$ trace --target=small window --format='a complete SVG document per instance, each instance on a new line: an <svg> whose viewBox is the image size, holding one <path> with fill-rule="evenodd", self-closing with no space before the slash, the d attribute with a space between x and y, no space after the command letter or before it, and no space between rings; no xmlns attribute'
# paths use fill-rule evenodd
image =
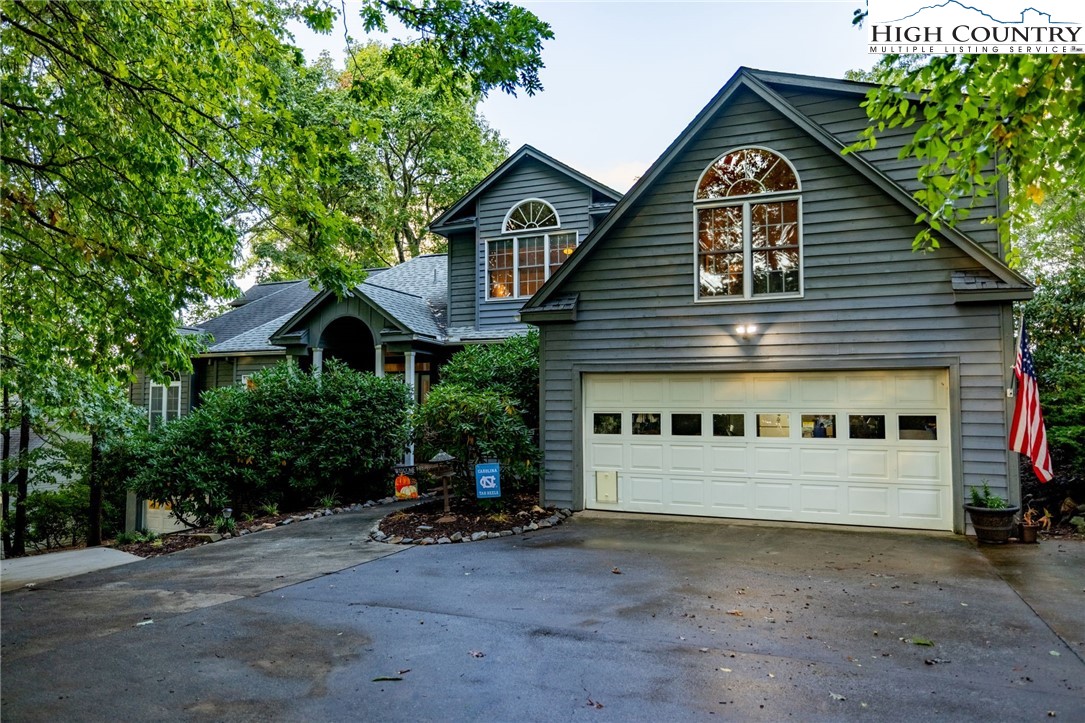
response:
<svg viewBox="0 0 1085 723"><path fill-rule="evenodd" d="M594 413L593 428L594 434L609 435L614 435L621 434L622 430L622 418L620 413Z"/></svg>
<svg viewBox="0 0 1085 723"><path fill-rule="evenodd" d="M803 438L836 438L835 415L831 414L805 414L801 416Z"/></svg>
<svg viewBox="0 0 1085 723"><path fill-rule="evenodd" d="M718 413L713 415L713 436L724 437L734 436L739 437L745 436L744 425L744 415L739 413Z"/></svg>
<svg viewBox="0 0 1085 723"><path fill-rule="evenodd" d="M677 436L700 436L702 427L702 418L700 413L673 413L671 416L671 434Z"/></svg>
<svg viewBox="0 0 1085 723"><path fill-rule="evenodd" d="M632 418L632 435L661 435L661 413L633 413Z"/></svg>
<svg viewBox="0 0 1085 723"><path fill-rule="evenodd" d="M885 439L885 415L849 415L849 437L852 439Z"/></svg>
<svg viewBox="0 0 1085 723"><path fill-rule="evenodd" d="M171 382L168 386L153 382L149 382L149 402L148 406L149 428L154 429L163 424L175 420L181 416L181 385L179 380Z"/></svg>
<svg viewBox="0 0 1085 723"><path fill-rule="evenodd" d="M898 418L899 440L932 440L937 439L937 415L900 415Z"/></svg>
<svg viewBox="0 0 1085 723"><path fill-rule="evenodd" d="M789 415L784 413L757 414L757 436L769 438L786 438L790 436Z"/></svg>

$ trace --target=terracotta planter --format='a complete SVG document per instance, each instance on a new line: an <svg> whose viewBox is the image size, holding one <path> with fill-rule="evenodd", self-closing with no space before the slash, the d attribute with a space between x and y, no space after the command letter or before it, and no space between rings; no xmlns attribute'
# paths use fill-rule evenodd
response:
<svg viewBox="0 0 1085 723"><path fill-rule="evenodd" d="M978 507L966 504L964 508L969 514L978 542L988 544L1003 544L1008 542L1014 529L1016 515L1020 509L1017 505L1001 509Z"/></svg>
<svg viewBox="0 0 1085 723"><path fill-rule="evenodd" d="M1038 540L1038 532L1040 528L1040 525L1032 525L1022 524L1020 534L1020 542L1030 544L1036 543Z"/></svg>

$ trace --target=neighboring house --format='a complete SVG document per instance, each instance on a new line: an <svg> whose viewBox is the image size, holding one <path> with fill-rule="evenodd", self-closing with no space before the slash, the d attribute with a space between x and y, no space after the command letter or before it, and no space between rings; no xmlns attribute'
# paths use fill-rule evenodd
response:
<svg viewBox="0 0 1085 723"><path fill-rule="evenodd" d="M885 132L875 151L841 155L868 121L860 105L870 85L741 68L520 312L523 319L541 328L541 370L545 503L561 507L964 531L961 507L968 487L987 481L1000 495L1019 497L1016 466L1006 448L1008 375L1013 363L1011 301L1030 298L1031 286L1005 264L996 227L979 221L1002 210L1003 197L978 199L970 221L936 233L942 247L931 253L914 253L916 162L896 157L914 129Z"/></svg>
<svg viewBox="0 0 1085 723"><path fill-rule="evenodd" d="M528 145L516 152L431 225L433 231L448 238L448 253L421 256L391 268L375 270L343 300L328 292L314 292L306 281L263 283L250 288L225 314L182 331L207 337L207 350L194 358L192 374L178 374L170 384L158 384L140 372L131 388L131 402L147 409L151 427L184 415L198 405L202 391L245 382L249 375L289 358L304 369L320 368L326 359L337 358L357 370L404 377L422 402L447 358L468 344L496 342L529 329L517 319L520 307L564 262L622 196ZM167 510L130 500L128 527L169 531L175 528Z"/></svg>

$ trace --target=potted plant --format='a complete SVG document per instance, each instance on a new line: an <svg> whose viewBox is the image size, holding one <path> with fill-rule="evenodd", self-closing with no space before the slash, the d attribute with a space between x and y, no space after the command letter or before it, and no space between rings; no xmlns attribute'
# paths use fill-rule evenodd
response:
<svg viewBox="0 0 1085 723"><path fill-rule="evenodd" d="M1036 543L1038 538L1038 532L1042 529L1046 531L1050 529L1052 518L1051 513L1045 507L1043 516L1037 516L1040 514L1029 505L1022 516L1020 540L1023 543Z"/></svg>
<svg viewBox="0 0 1085 723"><path fill-rule="evenodd" d="M1020 510L1019 506L1009 506L1005 499L992 493L986 481L984 481L981 488L971 487L971 504L965 504L964 508L968 512L978 543L997 544L1008 542L1014 527L1015 517Z"/></svg>

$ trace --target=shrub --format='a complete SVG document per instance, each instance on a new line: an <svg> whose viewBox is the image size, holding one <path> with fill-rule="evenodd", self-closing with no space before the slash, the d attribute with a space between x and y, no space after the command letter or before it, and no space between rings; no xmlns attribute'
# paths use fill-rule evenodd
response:
<svg viewBox="0 0 1085 723"><path fill-rule="evenodd" d="M401 456L408 442L409 389L400 381L356 372L332 360L317 377L284 363L254 375L250 387L228 387L204 393L199 407L187 416L165 425L152 435L142 456L146 461L135 477L133 488L143 498L170 503L176 515L189 524L207 525L228 505L239 515L267 504L287 507L308 504L314 497L343 490L358 497L375 496L390 484L390 468Z"/></svg>
<svg viewBox="0 0 1085 723"><path fill-rule="evenodd" d="M497 344L469 346L454 355L441 370L441 382L473 389L494 391L500 396L510 399L519 411L526 425L531 429L539 429L539 338L537 330L531 330L527 335L511 337Z"/></svg>
<svg viewBox="0 0 1085 723"><path fill-rule="evenodd" d="M540 453L532 441L532 434L513 403L492 390L477 390L466 386L444 382L433 388L415 418L416 458L429 459L441 449L456 458L453 490L458 494L466 494L473 479L473 466L486 459L498 459L502 464L502 489L516 490L529 488L538 484Z"/></svg>

